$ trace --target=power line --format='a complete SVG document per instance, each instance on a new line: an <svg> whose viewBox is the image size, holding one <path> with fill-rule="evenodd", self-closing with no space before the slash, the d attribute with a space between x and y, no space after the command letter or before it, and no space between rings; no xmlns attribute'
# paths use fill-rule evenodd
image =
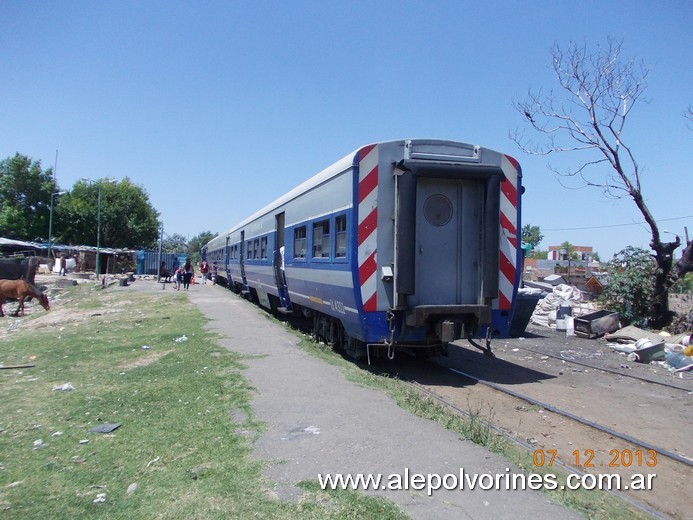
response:
<svg viewBox="0 0 693 520"><path fill-rule="evenodd" d="M629 223L609 225L582 227L564 228L542 229L541 231L569 231L582 230L599 229L621 227L647 224L647 222L643 221L641 222ZM687 219L688 218L693 218L693 215L689 216L685 216L666 219L657 220L657 222L664 222Z"/></svg>

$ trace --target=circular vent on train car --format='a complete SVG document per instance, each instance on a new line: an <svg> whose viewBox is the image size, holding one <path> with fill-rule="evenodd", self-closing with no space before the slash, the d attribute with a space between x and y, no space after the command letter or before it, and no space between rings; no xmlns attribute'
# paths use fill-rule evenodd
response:
<svg viewBox="0 0 693 520"><path fill-rule="evenodd" d="M451 201L445 196L440 194L429 196L426 200L423 208L424 216L428 222L434 226L439 227L446 225L450 220L452 218L453 208Z"/></svg>

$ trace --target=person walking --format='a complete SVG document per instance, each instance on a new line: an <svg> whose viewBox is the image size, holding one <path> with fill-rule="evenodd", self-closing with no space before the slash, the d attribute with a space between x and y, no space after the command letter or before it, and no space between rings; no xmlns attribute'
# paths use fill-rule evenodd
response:
<svg viewBox="0 0 693 520"><path fill-rule="evenodd" d="M184 265L183 270L183 286L186 291L189 290L189 287L194 274L194 272L190 258L188 257Z"/></svg>
<svg viewBox="0 0 693 520"><path fill-rule="evenodd" d="M211 273L212 285L216 285L218 273L218 266L216 262L213 262Z"/></svg>
<svg viewBox="0 0 693 520"><path fill-rule="evenodd" d="M169 282L170 280L171 275L166 268L166 262L162 261L160 266L159 275L160 279L163 279L163 282Z"/></svg>
<svg viewBox="0 0 693 520"><path fill-rule="evenodd" d="M203 258L200 263L199 266L202 277L202 284L206 284L207 283L209 268L208 264L205 258Z"/></svg>
<svg viewBox="0 0 693 520"><path fill-rule="evenodd" d="M179 267L175 269L175 270L172 277L173 284L173 288L179 291L182 281L182 276L180 267Z"/></svg>

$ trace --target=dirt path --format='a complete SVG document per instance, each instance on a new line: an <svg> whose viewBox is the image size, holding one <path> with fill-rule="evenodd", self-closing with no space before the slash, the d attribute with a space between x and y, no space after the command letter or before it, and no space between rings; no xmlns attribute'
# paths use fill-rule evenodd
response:
<svg viewBox="0 0 693 520"><path fill-rule="evenodd" d="M693 423L693 375L675 379L665 367L631 362L606 346L605 342L564 336L548 329L530 326L526 338L494 340L495 358L487 358L464 343L450 349L449 357L437 359L437 365L429 365L421 371L421 363L405 362L406 356L399 356L395 361L396 370L404 377L411 377L430 390L463 409L479 410L510 435L548 454L554 449L560 461L593 473L616 473L629 477L635 473L656 473L653 490L631 492L636 499L673 519L691 518L688 487L693 478L693 467L657 455L655 467L647 466L653 459L646 449L576 422L478 383L474 383L448 370L454 368L581 417L687 458L693 457L690 439ZM51 312L45 312L34 303L27 306L28 314L38 314L31 320L16 318L6 320L0 330L0 337L15 327L66 327L72 321L88 319L89 311L65 313L61 308L61 300L68 297L52 284L56 277L36 280L51 285ZM134 283L131 288L115 287L115 290L159 290L159 284L144 281ZM635 455L628 465L622 457L629 453Z"/></svg>
<svg viewBox="0 0 693 520"><path fill-rule="evenodd" d="M494 348L497 358L488 358L467 346L452 348L449 357L436 360L443 368L423 375L416 369L410 374L422 385L463 409L480 410L496 425L514 437L531 445L538 450L554 450L561 462L595 474L616 473L629 478L634 474L655 474L653 491L628 491L636 499L673 518L690 518L687 484L693 476L693 466L672 460L610 434L601 432L572 420L465 378L446 369L453 368L565 411L685 458L691 459L690 437L693 415L693 379L689 374L686 379L674 378L664 366L635 364L607 347L604 341L569 338L547 329L536 328L524 339L496 340ZM631 375L674 386L680 389L635 379Z"/></svg>

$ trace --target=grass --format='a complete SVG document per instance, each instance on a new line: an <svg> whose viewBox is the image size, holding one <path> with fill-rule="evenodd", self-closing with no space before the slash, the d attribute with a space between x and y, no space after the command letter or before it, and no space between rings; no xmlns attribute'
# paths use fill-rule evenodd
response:
<svg viewBox="0 0 693 520"><path fill-rule="evenodd" d="M205 319L182 293L165 292L105 291L86 285L69 289L47 315L37 310L37 322L57 315L65 317L56 324L20 328L0 340L0 362L6 365L36 363L36 368L0 371L0 510L5 518L93 518L335 518L406 518L405 514L389 501L352 491L321 491L315 480L299 483L304 493L298 502L283 502L273 497L271 484L261 476L267 462L252 458L252 440L262 433L264 426L255 419L250 404L252 389L243 375L244 357L217 346L217 338L203 329ZM433 421L504 456L526 473L536 473L530 453L491 430L493 411L477 407L465 418L434 401L401 380L375 373L341 357L329 348L304 336L300 346L312 355L339 366L347 379L385 392L408 411ZM645 518L644 514L605 493L582 491L550 492L555 500L592 518ZM111 434L89 433L89 429L104 423L122 424ZM70 382L76 390L63 392L52 388ZM104 502L94 502L104 493Z"/></svg>
<svg viewBox="0 0 693 520"><path fill-rule="evenodd" d="M272 485L261 476L267 462L252 458L252 440L263 432L263 425L254 419L250 403L252 389L243 375L243 357L219 347L215 337L204 330L204 317L179 293L166 292L106 291L82 284L62 294L63 303L46 315L36 311L36 327L20 327L0 340L0 361L5 365L35 363L34 369L0 370L0 509L4 517L67 519L90 517L111 518L407 518L397 507L382 499L354 492L323 492L312 482L301 483L305 493L298 502L283 502L271 496ZM88 432L92 427L107 423L122 425L109 434ZM57 315L64 318L58 323L39 327L39 322ZM69 392L53 389L68 382L76 389Z"/></svg>
<svg viewBox="0 0 693 520"><path fill-rule="evenodd" d="M307 335L303 335L300 347L315 356L341 368L345 377L359 384L380 390L388 394L403 408L420 417L434 421L446 428L459 434L461 438L472 441L506 458L522 472L540 474L552 473L557 475L559 485L565 485L569 472L557 466L549 468L538 468L534 466L531 452L496 432L492 427L494 413L492 405L485 407L481 405L469 406L465 417L424 394L406 382L374 370L367 370L352 361L347 360L323 343L317 342ZM601 491L579 489L574 491L566 488L544 491L555 502L580 513L587 518L617 520L647 519L651 516L614 495Z"/></svg>

